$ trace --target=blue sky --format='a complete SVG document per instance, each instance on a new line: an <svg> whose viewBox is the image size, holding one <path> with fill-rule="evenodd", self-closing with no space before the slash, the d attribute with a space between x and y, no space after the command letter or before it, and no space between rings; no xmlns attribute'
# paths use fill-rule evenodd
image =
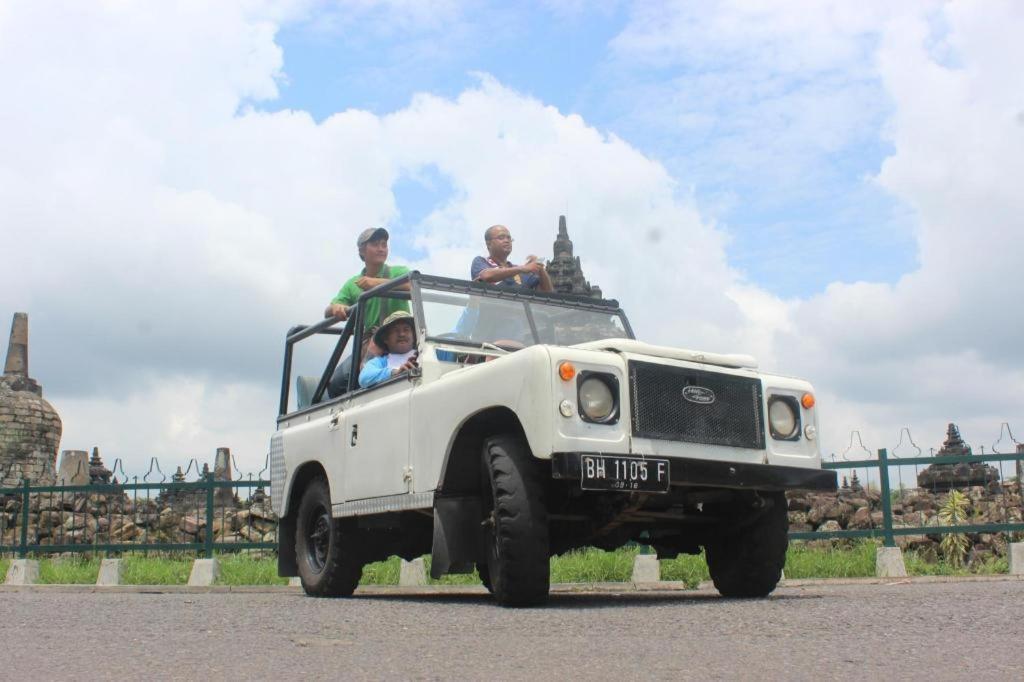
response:
<svg viewBox="0 0 1024 682"><path fill-rule="evenodd" d="M505 85L568 114L575 113L605 133L614 134L665 166L678 182L678 191L730 236L729 262L752 282L784 298L812 296L833 281L893 282L916 267L912 214L870 180L892 149L882 133L889 106L877 77L864 74L875 38L860 38L855 68L845 71L830 64L759 70L745 51L725 48L696 55L649 60L622 53L615 42L638 15L625 3L604 3L589 11L553 10L548 5L483 3L458 12L449 23L384 26L386 18L375 12L350 17L340 26L317 16L283 27L276 38L284 57L280 97L260 105L268 110L300 109L320 120L352 107L384 115L407 106L417 92L452 97L477 82L477 72L488 73ZM453 189L444 176L429 171L417 178L406 177L393 188L401 217L393 227L400 236L450 197ZM838 137L823 147L813 134L801 138L803 122L785 109L824 100L827 107L839 105L851 87L875 101L844 100L864 109L854 125L838 124ZM696 102L674 93L679 102L666 119L666 92L686 90L691 84L718 77L731 78L733 85L748 89L738 97ZM688 118L711 120L709 124L678 125ZM422 252L410 247L401 255L422 258Z"/></svg>

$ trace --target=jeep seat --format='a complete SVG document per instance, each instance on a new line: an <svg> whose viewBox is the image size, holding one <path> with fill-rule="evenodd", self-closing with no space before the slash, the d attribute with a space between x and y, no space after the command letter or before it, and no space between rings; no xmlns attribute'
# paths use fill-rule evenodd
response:
<svg viewBox="0 0 1024 682"><path fill-rule="evenodd" d="M313 397L319 382L319 378L312 376L304 376L300 375L296 377L296 399L297 409L301 410L311 406Z"/></svg>

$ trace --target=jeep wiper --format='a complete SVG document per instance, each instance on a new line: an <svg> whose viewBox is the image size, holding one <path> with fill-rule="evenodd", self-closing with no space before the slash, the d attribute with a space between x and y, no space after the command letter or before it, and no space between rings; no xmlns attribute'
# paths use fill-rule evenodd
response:
<svg viewBox="0 0 1024 682"><path fill-rule="evenodd" d="M441 344L461 346L482 349L495 350L504 353L510 352L493 344L486 342L480 342L463 339L449 338L438 336L427 336L426 340L432 342Z"/></svg>

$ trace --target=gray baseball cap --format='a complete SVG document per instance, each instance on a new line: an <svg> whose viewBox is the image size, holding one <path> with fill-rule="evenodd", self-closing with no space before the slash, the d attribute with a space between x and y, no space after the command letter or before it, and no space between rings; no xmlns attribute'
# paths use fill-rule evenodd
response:
<svg viewBox="0 0 1024 682"><path fill-rule="evenodd" d="M382 239L389 239L389 233L385 228L381 227L369 228L361 232L357 240L357 247L361 247L368 242L375 241Z"/></svg>

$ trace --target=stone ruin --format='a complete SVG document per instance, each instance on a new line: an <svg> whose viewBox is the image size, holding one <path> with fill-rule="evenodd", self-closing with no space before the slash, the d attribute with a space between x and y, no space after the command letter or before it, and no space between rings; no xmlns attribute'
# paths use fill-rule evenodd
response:
<svg viewBox="0 0 1024 682"><path fill-rule="evenodd" d="M881 538L883 523L881 492L873 485L866 488L851 479L834 494L792 490L786 494L789 513L789 528L791 532L855 530L875 529ZM940 492L929 489L908 489L899 491L892 501L893 524L895 528L909 527L920 528L919 534L896 536L895 541L903 550L911 550L927 561L935 561L940 555L941 534L930 532L929 526L945 525L938 514L948 498L949 491ZM967 514L970 524L1021 523L1024 516L1024 503L1019 482L1013 481L997 487L972 486L962 490L968 501ZM969 541L968 564L1006 554L1010 533L981 532L964 529ZM842 546L857 541L849 539L809 540L808 545L830 547Z"/></svg>
<svg viewBox="0 0 1024 682"><path fill-rule="evenodd" d="M552 282L554 291L592 297L598 299L602 298L602 292L600 287L589 283L584 277L579 256L574 256L574 247L567 231L566 216L559 216L559 223L558 234L553 245L553 259L547 264L547 270Z"/></svg>
<svg viewBox="0 0 1024 682"><path fill-rule="evenodd" d="M139 544L204 542L209 532L217 543L277 542L277 519L272 510L271 500L262 487L256 487L247 499L239 499L233 487L217 487L214 496L214 512L210 529L206 513L207 491L186 480L186 474L179 466L166 487L157 494L122 489L117 479L103 463L98 448L94 448L83 478L80 454L85 451L65 451L66 465L75 479L74 484L106 484L110 487L101 492L44 492L30 494L28 537L29 544L50 545L109 543ZM0 545L9 549L18 546L23 515L21 494L0 496ZM210 475L216 481L232 481L230 450L218 447L213 473L207 464L194 473L202 480Z"/></svg>
<svg viewBox="0 0 1024 682"><path fill-rule="evenodd" d="M937 491L945 491L955 488L978 486L998 485L1000 478L998 470L982 461L953 464L932 464L921 471L917 478L919 487ZM936 456L969 456L973 454L971 447L964 442L956 425L951 422L948 426L946 439Z"/></svg>
<svg viewBox="0 0 1024 682"><path fill-rule="evenodd" d="M26 313L14 313L10 338L3 375L0 379L0 487L12 487L20 485L25 478L38 486L55 483L55 464L62 431L62 422L54 408L43 398L41 385L29 376L28 355L28 318Z"/></svg>

